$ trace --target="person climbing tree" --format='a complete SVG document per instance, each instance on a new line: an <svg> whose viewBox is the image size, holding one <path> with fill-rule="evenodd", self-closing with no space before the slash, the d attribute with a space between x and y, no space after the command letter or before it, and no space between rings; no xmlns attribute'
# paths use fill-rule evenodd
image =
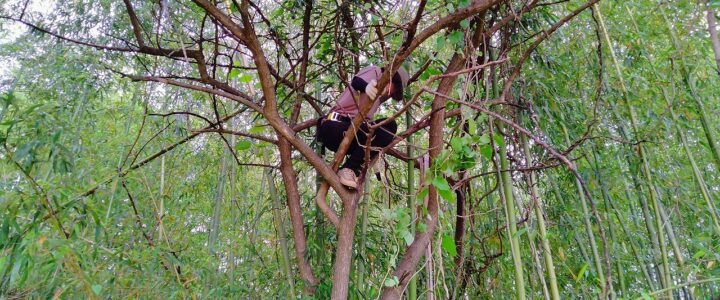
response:
<svg viewBox="0 0 720 300"><path fill-rule="evenodd" d="M365 147L369 131L368 126L382 121L386 118L370 121L382 103L390 98L400 101L409 80L408 72L401 67L393 76L392 80L383 93L378 96L376 84L383 72L382 68L372 65L363 69L352 78L351 87L345 89L336 103L325 116L320 119L318 129L318 139L329 150L336 152L351 124L352 119L359 113L360 108L372 102L372 107L367 114L347 152L347 158L338 173L341 183L350 188L357 189L359 173L365 162ZM397 129L397 122L391 121L375 130L371 138L371 159L378 153L377 148L385 147L392 141Z"/></svg>

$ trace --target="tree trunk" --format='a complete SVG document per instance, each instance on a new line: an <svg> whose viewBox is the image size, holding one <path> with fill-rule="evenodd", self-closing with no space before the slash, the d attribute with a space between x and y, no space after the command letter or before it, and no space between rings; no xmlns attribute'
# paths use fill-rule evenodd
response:
<svg viewBox="0 0 720 300"><path fill-rule="evenodd" d="M408 160L406 168L407 176L407 204L410 209L410 216L413 221L411 228L411 233L415 235L415 230L417 222L417 208L416 199L414 160ZM408 292L408 300L417 300L417 278L413 277L409 283L407 288ZM406 139L407 143L406 152L407 157L411 158L414 157L413 150L413 138L410 134ZM406 120L406 128L410 128L413 124L412 113L412 106L406 112L405 116Z"/></svg>
<svg viewBox="0 0 720 300"><path fill-rule="evenodd" d="M706 8L706 17L708 25L708 29L712 46L714 52L714 56L716 64L717 73L720 78L720 41L718 38L716 19L715 13L710 5L707 0L704 1Z"/></svg>
<svg viewBox="0 0 720 300"><path fill-rule="evenodd" d="M287 198L287 202L293 230L293 236L295 244L295 252L301 277L305 282L305 293L310 294L314 293L314 288L319 282L312 272L311 266L307 257L307 241L305 235L300 200L300 196L297 183L298 182L297 175L292 165L291 151L291 147L289 142L283 138L278 139L278 146L280 153L281 172L283 179Z"/></svg>
<svg viewBox="0 0 720 300"><path fill-rule="evenodd" d="M337 234L338 240L336 250L335 261L333 267L333 274L332 278L333 286L331 298L337 300L346 299L349 291L349 276L351 267L353 247L353 240L356 222L358 197L357 194L351 198L344 201L342 214L339 225L337 229Z"/></svg>
<svg viewBox="0 0 720 300"><path fill-rule="evenodd" d="M427 210L428 218L421 218L426 220L426 232L416 232L414 241L407 249L405 254L393 273L400 281L399 285L392 287L384 287L382 294L381 299L400 299L412 276L415 268L433 235L437 224L438 212L438 195L434 186L430 185L429 188ZM441 96L435 96L432 103L432 113L430 118L429 141L429 154L430 164L439 155L442 149L445 114L445 106L447 99ZM452 73L461 70L467 56L455 53L449 63L444 74ZM448 94L453 86L458 75L444 77L438 85L437 94L444 95ZM471 40L472 44L471 49L474 49L482 36L482 26L477 25Z"/></svg>

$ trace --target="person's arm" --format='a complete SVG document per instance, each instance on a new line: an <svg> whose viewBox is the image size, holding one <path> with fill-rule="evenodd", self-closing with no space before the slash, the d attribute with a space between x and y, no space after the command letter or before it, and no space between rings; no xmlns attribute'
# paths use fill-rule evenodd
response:
<svg viewBox="0 0 720 300"><path fill-rule="evenodd" d="M369 83L360 77L356 76L354 76L351 82L351 85L353 89L359 92L365 92L365 90L368 84Z"/></svg>
<svg viewBox="0 0 720 300"><path fill-rule="evenodd" d="M374 99L377 94L376 81L372 80L368 83L363 79L357 76L354 76L351 82L351 87L357 91L366 93L371 99Z"/></svg>
<svg viewBox="0 0 720 300"><path fill-rule="evenodd" d="M351 87L357 91L366 93L370 99L374 99L377 95L376 81L374 77L377 77L376 67L372 66L364 69L354 76L351 82Z"/></svg>

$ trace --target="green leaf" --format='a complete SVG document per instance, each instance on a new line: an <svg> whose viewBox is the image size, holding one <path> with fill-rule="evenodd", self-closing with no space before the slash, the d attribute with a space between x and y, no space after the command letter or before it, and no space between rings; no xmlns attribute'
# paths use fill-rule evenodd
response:
<svg viewBox="0 0 720 300"><path fill-rule="evenodd" d="M450 142L452 148L456 151L462 151L463 145L462 140L458 137L453 137Z"/></svg>
<svg viewBox="0 0 720 300"><path fill-rule="evenodd" d="M435 48L436 51L440 51L444 49L447 43L447 42L446 38L442 36L438 36L436 39Z"/></svg>
<svg viewBox="0 0 720 300"><path fill-rule="evenodd" d="M698 251L694 254L692 258L695 259L696 259L705 255L706 252L704 250L700 250Z"/></svg>
<svg viewBox="0 0 720 300"><path fill-rule="evenodd" d="M480 152L487 160L491 160L492 158L493 149L491 145L487 144L480 146Z"/></svg>
<svg viewBox="0 0 720 300"><path fill-rule="evenodd" d="M417 225L417 228L418 232L423 233L425 233L427 229L427 225L425 223L421 222Z"/></svg>
<svg viewBox="0 0 720 300"><path fill-rule="evenodd" d="M97 284L94 285L93 284L91 288L93 292L94 293L97 295L101 295L102 287L101 285Z"/></svg>
<svg viewBox="0 0 720 300"><path fill-rule="evenodd" d="M396 219L399 228L406 227L410 225L411 219L409 213L403 208L399 208L395 211ZM407 229L402 229L405 230Z"/></svg>
<svg viewBox="0 0 720 300"><path fill-rule="evenodd" d="M498 147L504 147L505 145L504 138L499 134L495 133L493 136L493 139L495 143Z"/></svg>
<svg viewBox="0 0 720 300"><path fill-rule="evenodd" d="M235 145L235 149L238 151L241 151L249 149L252 145L251 141L243 140L241 141L240 141Z"/></svg>
<svg viewBox="0 0 720 300"><path fill-rule="evenodd" d="M418 193L417 199L421 201L426 197L429 191L429 189L427 186L423 188L419 194Z"/></svg>
<svg viewBox="0 0 720 300"><path fill-rule="evenodd" d="M259 125L255 125L257 126L253 126L249 131L250 134L259 134L264 132L265 128L266 127Z"/></svg>
<svg viewBox="0 0 720 300"><path fill-rule="evenodd" d="M454 237L449 235L443 235L442 239L441 246L444 252L448 254L449 256L454 257L457 255L457 250L455 244Z"/></svg>
<svg viewBox="0 0 720 300"><path fill-rule="evenodd" d="M468 119L468 131L470 135L475 135L477 130L477 123L474 119L470 119L469 121Z"/></svg>
<svg viewBox="0 0 720 300"><path fill-rule="evenodd" d="M477 140L477 143L482 145L491 143L490 142L490 139L488 135L486 134L482 134L484 135L479 136Z"/></svg>
<svg viewBox="0 0 720 300"><path fill-rule="evenodd" d="M469 25L469 20L465 19L460 22L460 26L464 29L467 29L468 28L470 24Z"/></svg>
<svg viewBox="0 0 720 300"><path fill-rule="evenodd" d="M387 287L393 287L398 285L399 281L399 279L395 276L391 277L393 278L387 278L384 283L384 286Z"/></svg>
<svg viewBox="0 0 720 300"><path fill-rule="evenodd" d="M582 268L578 271L578 273L576 277L576 283L580 281L583 277L588 267L588 265L589 264L585 263Z"/></svg>
<svg viewBox="0 0 720 300"><path fill-rule="evenodd" d="M447 3L446 6L446 10L447 8L448 12L453 12L455 9L452 3Z"/></svg>
<svg viewBox="0 0 720 300"><path fill-rule="evenodd" d="M447 201L453 201L454 199L454 194L452 191L448 190L439 190L438 188L438 193L441 197L442 198Z"/></svg>
<svg viewBox="0 0 720 300"><path fill-rule="evenodd" d="M238 69L233 68L229 73L228 78L231 79L235 78L236 77L240 74L240 70Z"/></svg>
<svg viewBox="0 0 720 300"><path fill-rule="evenodd" d="M241 83L249 83L253 78L253 76L249 74L246 74L242 76L237 80Z"/></svg>
<svg viewBox="0 0 720 300"><path fill-rule="evenodd" d="M409 246L411 245L414 240L414 236L411 232L406 230L406 231L403 232L402 236L405 241L406 245Z"/></svg>
<svg viewBox="0 0 720 300"><path fill-rule="evenodd" d="M518 230L514 233L513 238L517 238L526 232L527 232L528 228L526 227L524 227L519 230Z"/></svg>
<svg viewBox="0 0 720 300"><path fill-rule="evenodd" d="M432 184L440 191L450 191L451 188L450 187L446 179L442 176L435 176L432 180Z"/></svg>
<svg viewBox="0 0 720 300"><path fill-rule="evenodd" d="M458 45L463 42L464 42L464 35L462 31L456 31L458 30L454 31L448 36L448 42L457 46Z"/></svg>

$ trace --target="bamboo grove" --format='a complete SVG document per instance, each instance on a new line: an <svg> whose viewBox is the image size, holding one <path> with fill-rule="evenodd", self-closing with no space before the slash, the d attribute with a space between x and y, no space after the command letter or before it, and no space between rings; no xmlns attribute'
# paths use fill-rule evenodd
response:
<svg viewBox="0 0 720 300"><path fill-rule="evenodd" d="M720 4L717 0L560 1L514 0L194 1L35 1L7 0L0 2L0 236L0 298L81 298L524 299L608 298L617 299L712 299L720 297L720 163L719 144L720 48L715 21ZM338 153L326 152L315 137L317 119L328 111L357 70L372 64L385 67L377 87L382 90L402 65L412 76L403 101L384 103L379 113L401 124L393 142L362 170L358 191L343 187L336 172L354 135L346 134Z"/></svg>

